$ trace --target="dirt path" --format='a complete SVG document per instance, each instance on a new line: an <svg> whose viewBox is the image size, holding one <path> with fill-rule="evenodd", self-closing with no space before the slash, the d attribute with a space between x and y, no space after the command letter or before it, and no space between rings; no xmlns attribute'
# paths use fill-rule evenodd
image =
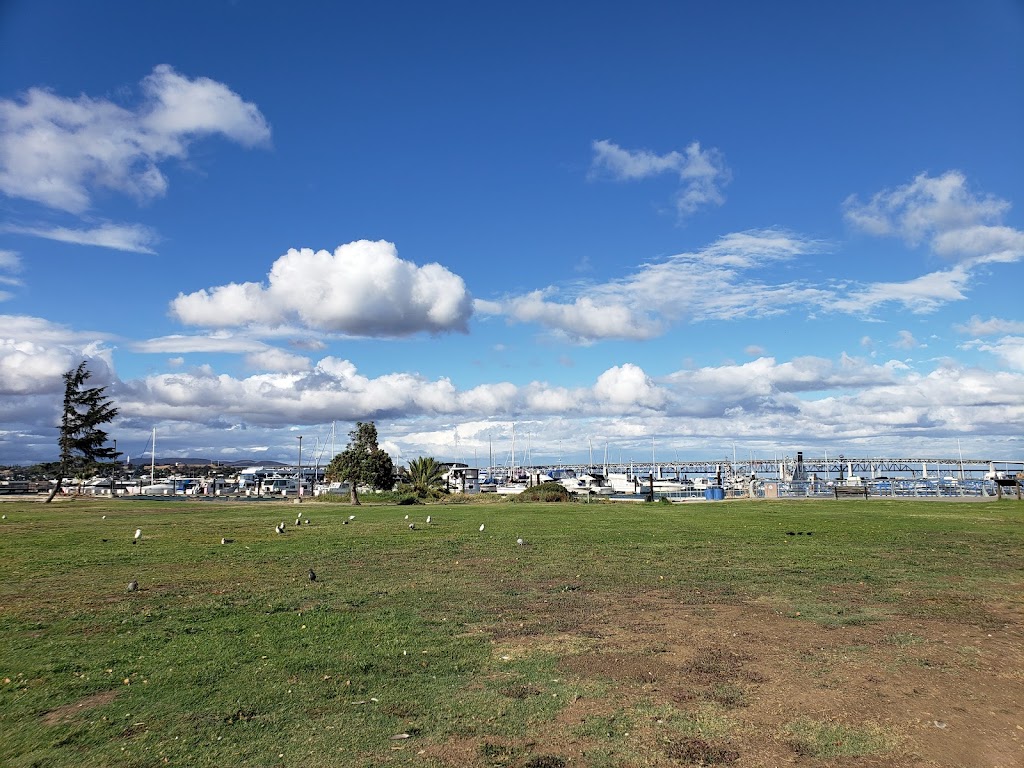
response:
<svg viewBox="0 0 1024 768"><path fill-rule="evenodd" d="M560 668L568 675L602 689L601 696L581 696L564 708L557 720L518 741L482 745L474 743L448 744L430 755L446 764L459 765L567 766L662 766L728 764L739 766L874 766L890 768L1017 768L1024 765L1024 620L1020 606L985 605L990 620L984 627L925 619L894 619L831 629L754 602L692 604L657 593L613 601L580 591L549 602L543 619L566 631L538 635L533 627L508 623L494 628L496 658L518 658L536 651L561 654ZM847 756L828 757L829 739ZM688 720L692 733L685 735L674 719Z"/></svg>

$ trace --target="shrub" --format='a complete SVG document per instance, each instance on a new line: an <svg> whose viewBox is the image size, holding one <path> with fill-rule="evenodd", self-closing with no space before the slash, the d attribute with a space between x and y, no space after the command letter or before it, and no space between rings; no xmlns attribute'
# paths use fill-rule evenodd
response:
<svg viewBox="0 0 1024 768"><path fill-rule="evenodd" d="M528 502L562 502L569 501L571 497L569 491L559 483L552 481L548 481L527 489L515 497L515 501Z"/></svg>

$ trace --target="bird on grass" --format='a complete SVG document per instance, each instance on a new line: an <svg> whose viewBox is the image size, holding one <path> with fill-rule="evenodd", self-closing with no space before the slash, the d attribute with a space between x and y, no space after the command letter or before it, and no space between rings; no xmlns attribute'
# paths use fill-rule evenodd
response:
<svg viewBox="0 0 1024 768"><path fill-rule="evenodd" d="M317 580L317 576L315 572L311 567L308 572L308 577L310 582L314 582Z"/></svg>
<svg viewBox="0 0 1024 768"><path fill-rule="evenodd" d="M479 528L479 531L482 532L485 530L485 525L483 524L481 524Z"/></svg>
<svg viewBox="0 0 1024 768"><path fill-rule="evenodd" d="M409 529L411 530L415 530L415 523L409 523Z"/></svg>
<svg viewBox="0 0 1024 768"><path fill-rule="evenodd" d="M404 519L407 520L409 519L409 515L407 514Z"/></svg>
<svg viewBox="0 0 1024 768"><path fill-rule="evenodd" d="M139 529L137 529L134 535L133 544L138 542L140 541L142 537L142 532L140 527Z"/></svg>
<svg viewBox="0 0 1024 768"><path fill-rule="evenodd" d="M285 526L283 522L282 521L279 525L275 526L275 530L277 534L283 534L285 530Z"/></svg>
<svg viewBox="0 0 1024 768"><path fill-rule="evenodd" d="M431 516L428 515L426 518L426 523L429 524L431 523Z"/></svg>
<svg viewBox="0 0 1024 768"><path fill-rule="evenodd" d="M134 592L138 591L139 587L137 580L133 580L128 583L127 588L127 592Z"/></svg>
<svg viewBox="0 0 1024 768"><path fill-rule="evenodd" d="M234 539L222 538L221 540L221 544L224 545L234 543Z"/></svg>
<svg viewBox="0 0 1024 768"><path fill-rule="evenodd" d="M516 542L518 546L524 546L525 542L523 538L519 537Z"/></svg>

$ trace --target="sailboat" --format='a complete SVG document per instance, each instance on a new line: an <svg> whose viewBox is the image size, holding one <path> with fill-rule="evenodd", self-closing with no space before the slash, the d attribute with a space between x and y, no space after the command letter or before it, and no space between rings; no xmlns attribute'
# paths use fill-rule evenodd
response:
<svg viewBox="0 0 1024 768"><path fill-rule="evenodd" d="M150 485L141 487L140 493L146 495L175 495L178 486L173 479L159 483L155 481L155 464L156 428L154 427L152 431L151 446L151 480Z"/></svg>
<svg viewBox="0 0 1024 768"><path fill-rule="evenodd" d="M525 483L518 481L516 477L515 456L515 422L512 425L512 441L510 467L509 473L504 483L496 487L496 493L504 495L515 495L523 492L527 487Z"/></svg>
<svg viewBox="0 0 1024 768"><path fill-rule="evenodd" d="M490 435L489 438L488 476L480 482L480 493L496 493L498 484L493 475L493 452Z"/></svg>

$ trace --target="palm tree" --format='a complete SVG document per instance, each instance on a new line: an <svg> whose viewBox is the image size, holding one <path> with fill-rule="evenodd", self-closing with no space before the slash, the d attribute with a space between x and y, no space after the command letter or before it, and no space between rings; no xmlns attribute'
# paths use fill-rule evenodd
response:
<svg viewBox="0 0 1024 768"><path fill-rule="evenodd" d="M432 457L420 457L409 462L409 482L417 496L422 498L433 495L439 494L444 483L445 468Z"/></svg>

